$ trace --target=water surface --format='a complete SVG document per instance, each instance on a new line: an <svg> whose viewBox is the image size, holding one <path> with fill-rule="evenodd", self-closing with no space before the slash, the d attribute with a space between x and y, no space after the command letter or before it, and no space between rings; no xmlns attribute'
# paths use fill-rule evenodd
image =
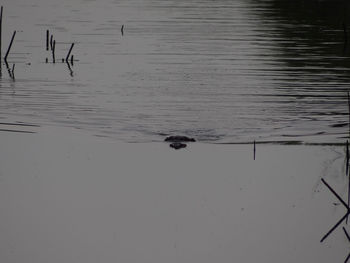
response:
<svg viewBox="0 0 350 263"><path fill-rule="evenodd" d="M345 46L343 24L350 25L345 1L266 1L240 0L235 1L185 0L176 1L148 0L115 1L111 0L35 1L4 0L3 40L2 53L5 53L13 31L18 30L9 58L10 67L15 63L15 80L11 79L3 63L0 83L0 118L5 122L22 122L43 125L69 126L91 131L95 134L130 142L159 141L169 134L182 134L196 137L199 141L223 143L258 141L296 141L306 143L343 143L348 133L347 123L348 119L347 92L350 81L350 47ZM56 41L56 63L52 63L51 51L46 51L46 32L48 28ZM75 61L70 67L60 59L65 57L72 42ZM124 24L124 36L119 30Z"/></svg>

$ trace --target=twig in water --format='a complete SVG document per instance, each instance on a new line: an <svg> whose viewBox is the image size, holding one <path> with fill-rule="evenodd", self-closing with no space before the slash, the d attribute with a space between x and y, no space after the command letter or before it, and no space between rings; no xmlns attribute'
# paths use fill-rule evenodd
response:
<svg viewBox="0 0 350 263"><path fill-rule="evenodd" d="M349 165L349 144L347 139L346 144L346 176L348 176L348 206L350 206L350 182ZM346 219L346 225L348 222L348 216Z"/></svg>
<svg viewBox="0 0 350 263"><path fill-rule="evenodd" d="M328 231L320 241L321 243L336 229L346 218L350 213L350 211L348 211L333 227Z"/></svg>
<svg viewBox="0 0 350 263"><path fill-rule="evenodd" d="M346 203L335 191L323 178L321 180L327 187L337 198L344 206L346 208L349 210L350 210L349 206Z"/></svg>
<svg viewBox="0 0 350 263"><path fill-rule="evenodd" d="M49 30L47 30L46 33L46 50L49 51Z"/></svg>
<svg viewBox="0 0 350 263"><path fill-rule="evenodd" d="M1 68L1 60L2 54L1 56L2 41L2 22L3 10L3 6L1 6L0 15L0 70Z"/></svg>
<svg viewBox="0 0 350 263"><path fill-rule="evenodd" d="M349 144L347 139L346 144L346 176L348 176L349 168Z"/></svg>
<svg viewBox="0 0 350 263"><path fill-rule="evenodd" d="M348 124L349 130L349 138L350 136L350 95L348 90L347 94L348 104L348 116L349 120Z"/></svg>
<svg viewBox="0 0 350 263"><path fill-rule="evenodd" d="M53 35L51 35L50 38L50 48L52 51L53 47Z"/></svg>
<svg viewBox="0 0 350 263"><path fill-rule="evenodd" d="M347 218L350 213L350 209L348 205L345 202L326 181L322 178L321 180L327 187L337 198L343 205L347 210L347 213L331 228L323 237L320 242L323 242L338 226Z"/></svg>
<svg viewBox="0 0 350 263"><path fill-rule="evenodd" d="M349 159L348 158L347 160L347 167L348 175L347 173L348 177L348 208L350 205L350 176L349 172L350 172L348 167L349 163ZM349 158L349 150L347 146L347 157ZM346 223L347 224L348 222L348 218L347 216Z"/></svg>
<svg viewBox="0 0 350 263"><path fill-rule="evenodd" d="M72 50L74 46L74 43L72 43L68 53L66 57L66 62L68 62L69 57Z"/></svg>
<svg viewBox="0 0 350 263"><path fill-rule="evenodd" d="M254 139L254 161L256 158L256 143Z"/></svg>
<svg viewBox="0 0 350 263"><path fill-rule="evenodd" d="M347 263L350 258L350 252L344 262L345 263Z"/></svg>
<svg viewBox="0 0 350 263"><path fill-rule="evenodd" d="M345 234L349 242L350 242L350 237L348 233L345 228L346 227L342 227Z"/></svg>
<svg viewBox="0 0 350 263"><path fill-rule="evenodd" d="M349 242L350 242L350 237L348 233L344 227L343 226L343 230ZM346 261L347 263L350 258L350 252L344 262L346 263Z"/></svg>
<svg viewBox="0 0 350 263"><path fill-rule="evenodd" d="M69 72L70 72L70 76L73 77L73 71L70 66L69 62L68 61L66 62Z"/></svg>
<svg viewBox="0 0 350 263"><path fill-rule="evenodd" d="M11 72L12 72L12 78L14 81L15 77L14 73L15 65L15 64L13 64Z"/></svg>
<svg viewBox="0 0 350 263"><path fill-rule="evenodd" d="M53 63L55 63L55 48L56 42L57 41L53 40L52 53L53 59Z"/></svg>
<svg viewBox="0 0 350 263"><path fill-rule="evenodd" d="M12 80L13 76L12 78L12 72L6 60L5 63L10 79L11 78Z"/></svg>
<svg viewBox="0 0 350 263"><path fill-rule="evenodd" d="M4 58L4 60L7 64L7 58L10 51L11 47L13 43L14 38L16 34L16 31L14 31L14 32L11 39L8 49Z"/></svg>

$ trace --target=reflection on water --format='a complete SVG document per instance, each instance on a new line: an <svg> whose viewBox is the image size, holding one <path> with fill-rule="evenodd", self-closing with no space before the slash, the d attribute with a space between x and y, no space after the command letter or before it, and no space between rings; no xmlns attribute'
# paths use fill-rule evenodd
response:
<svg viewBox="0 0 350 263"><path fill-rule="evenodd" d="M8 60L16 64L15 81L7 76L3 66L0 84L0 102L1 118L5 120L71 126L92 131L96 134L128 141L143 141L162 140L166 134L185 134L206 142L243 142L256 140L277 141L332 142L343 142L347 132L347 108L346 93L349 87L350 47L344 45L343 23L348 26L350 36L350 22L345 1L252 1L171 0L93 1L79 0L62 2L37 0L26 2L18 0L5 0L4 5L3 44L2 51L6 48L13 30L18 32ZM65 57L71 44L76 43L73 52L77 61L70 68L64 63L45 63L45 59L51 55L44 49L47 28L55 36L57 61Z"/></svg>

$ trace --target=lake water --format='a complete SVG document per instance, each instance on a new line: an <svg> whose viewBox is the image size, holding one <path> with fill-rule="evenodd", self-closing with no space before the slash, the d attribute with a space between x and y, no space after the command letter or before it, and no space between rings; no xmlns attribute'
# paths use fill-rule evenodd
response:
<svg viewBox="0 0 350 263"><path fill-rule="evenodd" d="M14 30L18 30L8 59L10 67L15 63L14 81L3 63L0 83L0 117L2 122L75 127L90 131L97 135L130 142L161 141L167 134L182 134L194 137L203 142L234 143L257 141L283 141L309 143L343 143L348 133L348 115L347 92L350 86L350 22L345 1L330 1L178 0L67 0L63 1L45 0L4 0L2 55L4 56ZM56 63L52 63L51 51L46 51L46 32L48 28L56 41ZM76 44L72 51L75 61L70 67L61 61L66 55L72 42ZM343 23L349 26L349 46L345 45ZM120 33L124 24L124 36Z"/></svg>

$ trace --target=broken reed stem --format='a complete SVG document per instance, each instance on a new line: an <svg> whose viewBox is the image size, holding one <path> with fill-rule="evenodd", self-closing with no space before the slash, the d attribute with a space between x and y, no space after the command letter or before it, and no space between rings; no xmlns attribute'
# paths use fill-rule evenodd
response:
<svg viewBox="0 0 350 263"><path fill-rule="evenodd" d="M3 10L3 6L1 6L0 15L0 69L1 67L1 59L2 55L1 51L2 47L2 24Z"/></svg>
<svg viewBox="0 0 350 263"><path fill-rule="evenodd" d="M345 234L349 242L350 242L350 237L348 233L345 228L346 227L342 227Z"/></svg>
<svg viewBox="0 0 350 263"><path fill-rule="evenodd" d="M256 143L254 139L254 161L256 158Z"/></svg>
<svg viewBox="0 0 350 263"><path fill-rule="evenodd" d="M347 263L350 258L350 252L344 262L345 263Z"/></svg>
<svg viewBox="0 0 350 263"><path fill-rule="evenodd" d="M350 177L349 164L349 160L350 156L349 155L349 144L347 139L346 144L346 176L348 176L348 206L350 206ZM346 219L346 225L348 222L348 216Z"/></svg>
<svg viewBox="0 0 350 263"><path fill-rule="evenodd" d="M348 174L349 170L349 143L347 139L346 144L346 176L350 175Z"/></svg>
<svg viewBox="0 0 350 263"><path fill-rule="evenodd" d="M52 51L53 47L53 35L51 35L50 40L50 48Z"/></svg>
<svg viewBox="0 0 350 263"><path fill-rule="evenodd" d="M348 173L348 208L350 205L350 177ZM347 216L346 223L347 225L348 222L348 218ZM348 159L347 164L349 161ZM348 171L349 173L349 168Z"/></svg>
<svg viewBox="0 0 350 263"><path fill-rule="evenodd" d="M350 209L348 205L345 202L335 191L323 178L321 180L327 187L337 198L344 206L347 210L347 213L331 228L324 236L320 241L322 243L337 227L347 218L350 213Z"/></svg>
<svg viewBox="0 0 350 263"><path fill-rule="evenodd" d="M349 154L348 139L347 142L347 147L346 154L347 158L346 165L347 165L346 170L346 174L348 177L348 207L350 204L350 179L349 162ZM349 120L348 124L349 130L349 139L350 137L350 98L349 91L347 92L348 106L348 114ZM348 216L346 219L346 225L348 222Z"/></svg>
<svg viewBox="0 0 350 263"><path fill-rule="evenodd" d="M350 137L350 95L348 90L347 94L348 104L348 116L349 120L348 124L349 130L349 139Z"/></svg>
<svg viewBox="0 0 350 263"><path fill-rule="evenodd" d="M46 30L46 51L49 51L49 30Z"/></svg>
<svg viewBox="0 0 350 263"><path fill-rule="evenodd" d="M66 60L66 61L68 64L68 60L71 52L74 46L74 43L72 43L68 53L65 60Z"/></svg>
<svg viewBox="0 0 350 263"><path fill-rule="evenodd" d="M320 241L321 243L336 229L346 218L349 214L349 210L333 227L328 231Z"/></svg>
<svg viewBox="0 0 350 263"><path fill-rule="evenodd" d="M337 198L345 207L346 208L348 209L346 210L350 210L348 205L345 202L336 192L322 177L321 180L327 187Z"/></svg>
<svg viewBox="0 0 350 263"><path fill-rule="evenodd" d="M13 64L12 68L11 72L12 70L12 78L15 79L14 71L15 67L15 64Z"/></svg>
<svg viewBox="0 0 350 263"><path fill-rule="evenodd" d="M7 58L10 51L11 47L13 43L14 38L16 34L16 32L15 30L12 36L11 41L9 45L8 49L4 58L4 59L7 64Z"/></svg>
<svg viewBox="0 0 350 263"><path fill-rule="evenodd" d="M52 51L53 63L55 63L55 48L56 42L54 39L53 42Z"/></svg>

